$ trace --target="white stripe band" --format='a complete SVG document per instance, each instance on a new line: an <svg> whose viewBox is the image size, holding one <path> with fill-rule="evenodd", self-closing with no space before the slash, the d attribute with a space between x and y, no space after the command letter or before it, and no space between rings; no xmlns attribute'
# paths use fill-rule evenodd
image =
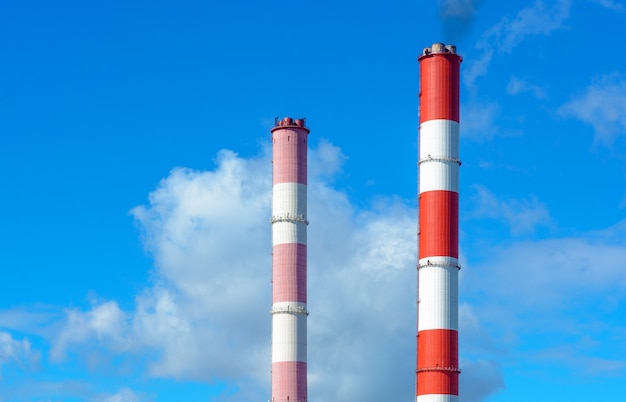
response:
<svg viewBox="0 0 626 402"><path fill-rule="evenodd" d="M293 308L306 310L306 304L302 303L289 302L275 303L272 308L273 315L272 316L272 362L292 361L307 362L307 327L306 314L294 313L295 314L285 313L286 314L277 313L282 309Z"/></svg>
<svg viewBox="0 0 626 402"><path fill-rule="evenodd" d="M459 192L459 170L458 166L455 162L445 161L435 161L431 163L424 163L420 165L419 186L419 192L420 194L428 191L443 190L455 192Z"/></svg>
<svg viewBox="0 0 626 402"><path fill-rule="evenodd" d="M424 122L420 126L419 165L419 193L435 190L459 191L459 123L449 120L432 120Z"/></svg>
<svg viewBox="0 0 626 402"><path fill-rule="evenodd" d="M307 240L307 186L303 184L288 182L273 185L272 206L272 231L273 245L295 243L306 244Z"/></svg>
<svg viewBox="0 0 626 402"><path fill-rule="evenodd" d="M430 257L419 260L418 287L418 330L442 329L453 330L458 330L458 260L450 257Z"/></svg>
<svg viewBox="0 0 626 402"><path fill-rule="evenodd" d="M272 216L283 216L287 215L294 216L302 216L306 221L307 209L307 185L298 183L287 182L273 185L272 200Z"/></svg>
<svg viewBox="0 0 626 402"><path fill-rule="evenodd" d="M429 155L433 158L440 157L445 157L457 160L459 159L459 123L451 120L432 120L421 123L420 127L419 146L419 159L423 160L427 159Z"/></svg>
<svg viewBox="0 0 626 402"><path fill-rule="evenodd" d="M297 243L307 245L307 228L306 223L300 222L293 222L283 221L281 222L274 222L272 226L272 239L273 245Z"/></svg>
<svg viewBox="0 0 626 402"><path fill-rule="evenodd" d="M416 397L416 402L458 402L460 398L456 395L442 394L428 394L424 395L420 395Z"/></svg>

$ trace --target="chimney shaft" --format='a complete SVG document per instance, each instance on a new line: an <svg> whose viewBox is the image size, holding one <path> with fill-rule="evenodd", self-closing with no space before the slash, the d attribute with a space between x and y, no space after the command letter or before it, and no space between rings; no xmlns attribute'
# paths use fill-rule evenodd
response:
<svg viewBox="0 0 626 402"><path fill-rule="evenodd" d="M286 117L281 120L276 120L275 126L271 129L273 154L272 230L272 310L272 402L307 402L307 289L306 280L307 258L307 140L309 129L305 127L305 120Z"/></svg>
<svg viewBox="0 0 626 402"><path fill-rule="evenodd" d="M416 402L458 402L458 380L460 372L458 362L458 273L459 269L458 250L459 156L459 86L461 57L457 55L455 46L436 43L430 48L426 48L418 59L420 65L419 154L418 170L419 206L418 241L419 245L417 314L418 320L417 347Z"/></svg>

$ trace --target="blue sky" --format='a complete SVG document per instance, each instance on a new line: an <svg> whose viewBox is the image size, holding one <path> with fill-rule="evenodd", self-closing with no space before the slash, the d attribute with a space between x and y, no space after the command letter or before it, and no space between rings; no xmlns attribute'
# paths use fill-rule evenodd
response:
<svg viewBox="0 0 626 402"><path fill-rule="evenodd" d="M495 1L464 0L371 2L339 1L202 2L128 1L21 1L0 4L0 168L2 172L0 207L0 401L134 402L266 400L270 394L270 230L271 174L269 132L275 116L306 117L311 130L309 156L309 384L311 401L370 401L414 399L418 55L434 42L455 43L462 57L460 246L462 255L460 316L461 400L468 402L613 400L626 389L626 185L626 60L621 42L626 21L626 2L615 0Z"/></svg>

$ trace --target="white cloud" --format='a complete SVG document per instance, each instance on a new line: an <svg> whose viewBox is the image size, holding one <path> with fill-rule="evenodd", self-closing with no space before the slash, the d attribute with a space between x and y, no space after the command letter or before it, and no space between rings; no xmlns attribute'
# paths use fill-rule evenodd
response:
<svg viewBox="0 0 626 402"><path fill-rule="evenodd" d="M490 43L496 46L498 50L505 52L510 52L517 45L528 36L535 35L548 35L561 27L564 21L568 18L571 5L571 0L560 0L553 3L553 7L547 7L543 1L536 1L532 6L523 9L512 19L504 18L487 32L487 36L494 40Z"/></svg>
<svg viewBox="0 0 626 402"><path fill-rule="evenodd" d="M0 367L9 364L14 363L24 369L30 369L39 362L40 355L39 352L32 350L30 341L27 339L17 340L9 333L0 331Z"/></svg>
<svg viewBox="0 0 626 402"><path fill-rule="evenodd" d="M77 398L77 400L88 400L93 394L92 384L85 382L72 380L60 381L38 381L31 379L27 379L24 381L4 381L0 382L0 394L3 401L54 401L67 400L59 398Z"/></svg>
<svg viewBox="0 0 626 402"><path fill-rule="evenodd" d="M217 398L221 401L247 401L258 395L269 396L271 275L270 206L270 159L267 154L247 160L225 150L219 154L216 170L204 172L176 168L150 196L150 204L133 210L147 247L155 259L154 285L137 296L133 311L122 311L114 301L96 304L88 311L68 310L65 330L60 331L56 347L60 355L101 348L119 355L144 353L148 356L146 372L152 376L234 384L236 392ZM414 389L416 212L400 199L380 199L367 209L356 208L345 194L328 184L345 158L333 144L324 143L310 151L309 210L309 385L311 399L379 401L411 395ZM524 333L528 338L541 329L565 336L572 331L597 336L607 330L590 324L584 317L560 319L555 309L571 307L590 298L622 300L626 284L623 278L625 224L583 237L485 247L489 260L462 262L461 295L471 301L460 305L462 386L466 402L479 402L505 386L500 366L496 363ZM479 216L508 221L512 231L528 231L549 221L547 210L536 200L499 200L486 189L478 189L484 208ZM577 359L592 363L593 346L578 349ZM535 347L538 355L549 352L550 344ZM612 361L610 366L619 371L621 361Z"/></svg>
<svg viewBox="0 0 626 402"><path fill-rule="evenodd" d="M459 305L459 334L460 366L462 371L459 382L460 392L464 400L480 401L504 388L505 384L501 370L496 361L501 359L502 354L499 348L499 342L486 331L470 304L462 301ZM464 268L461 272L461 282L465 273Z"/></svg>
<svg viewBox="0 0 626 402"><path fill-rule="evenodd" d="M464 82L469 88L473 87L477 78L486 74L494 52L501 53L511 52L519 43L529 36L538 35L547 35L562 27L564 21L568 18L572 0L558 0L549 7L542 1L537 1L531 6L520 10L514 18L504 17L496 24L485 32L476 47L482 52L482 56L475 58L464 71Z"/></svg>
<svg viewBox="0 0 626 402"><path fill-rule="evenodd" d="M50 325L58 321L63 315L58 308L52 306L36 305L37 306L21 307L17 307L0 311L0 327L9 328L13 330L44 337L48 337L52 331Z"/></svg>
<svg viewBox="0 0 626 402"><path fill-rule="evenodd" d="M98 342L113 346L117 349L121 348L126 349L128 345L124 341L121 337L126 332L124 327L127 320L125 313L120 310L116 302L111 301L95 305L92 310L85 313L77 309L66 310L66 323L64 327L57 335L57 339L51 351L51 360L58 362L64 360L66 356L66 350L70 344L83 342L92 338L96 339Z"/></svg>
<svg viewBox="0 0 626 402"><path fill-rule="evenodd" d="M469 362L462 359L460 363L462 370L459 381L459 393L465 401L482 401L490 395L495 393L505 388L505 384L501 369L495 361L482 359Z"/></svg>
<svg viewBox="0 0 626 402"><path fill-rule="evenodd" d="M489 140L498 133L498 129L494 121L500 110L499 104L494 102L488 103L470 102L463 105L461 109L461 135L466 138L477 140Z"/></svg>
<svg viewBox="0 0 626 402"><path fill-rule="evenodd" d="M311 177L325 182L332 181L335 175L339 173L343 165L348 158L342 153L340 148L332 144L328 141L324 139L321 139L318 144L316 150L308 155L309 173Z"/></svg>
<svg viewBox="0 0 626 402"><path fill-rule="evenodd" d="M575 238L566 238L562 239L550 239L538 242L522 242L494 250L491 261L483 268L489 270L490 278L484 281L481 285L498 284L491 290L510 300L518 296L517 305L534 306L546 304L554 308L574 301L581 296L609 290L614 287L621 288L626 287L626 282L622 270L622 262L626 256L626 248L621 245L611 245L604 243L596 243L593 239ZM532 290L532 297L524 297L524 293ZM610 295L605 293L605 298Z"/></svg>
<svg viewBox="0 0 626 402"><path fill-rule="evenodd" d="M606 377L619 375L625 372L626 366L626 361L621 354L616 354L608 358L599 358L581 353L581 349L586 349L585 344L587 340L583 339L576 344L556 345L546 348L537 352L532 359L536 364L546 365L556 362L565 362L568 367L580 367L581 371L587 375L591 376Z"/></svg>
<svg viewBox="0 0 626 402"><path fill-rule="evenodd" d="M89 311L68 311L66 327L59 335L55 349L60 356L84 345L99 345L114 351L151 351L148 370L151 375L204 381L223 380L236 384L239 390L235 395L223 395L222 401L247 401L254 395L269 395L270 372L271 236L269 220L271 196L271 164L268 154L245 160L228 150L219 154L215 171L202 172L175 168L150 196L149 204L133 210L147 248L155 257L155 285L137 296L134 311L121 312L115 302L97 304ZM381 198L368 210L355 209L346 194L328 185L345 159L337 147L325 141L310 151L309 204L309 343L309 374L311 399L372 400L398 399L413 392L414 378L416 223L416 212L401 200Z"/></svg>
<svg viewBox="0 0 626 402"><path fill-rule="evenodd" d="M326 187L324 198L315 201L318 211L312 210L310 217L332 214L311 224L310 291L310 361L311 397L322 400L375 400L396 399L413 389L414 360L406 357L415 354L413 342L415 334L415 282L416 226L414 210L407 208L403 203L391 200L384 201L373 211L359 213L344 201L344 195Z"/></svg>
<svg viewBox="0 0 626 402"><path fill-rule="evenodd" d="M134 311L120 312L116 302L102 303L85 312L69 311L66 327L60 334L54 347L55 355L75 344L95 343L117 351L150 349L159 352L148 363L148 371L155 376L207 380L215 378L229 379L250 376L260 379L267 377L269 356L270 258L271 249L269 215L271 188L270 174L271 164L268 156L246 160L229 151L223 151L218 155L216 171L203 172L175 168L150 196L150 204L133 210L148 250L155 256L155 285L137 296Z"/></svg>
<svg viewBox="0 0 626 402"><path fill-rule="evenodd" d="M616 230L610 240L591 233L583 237L551 239L535 242L520 242L505 248L494 250L493 261L502 263L504 259L510 259L509 268L495 273L494 280L503 279L496 290L509 298L519 296L531 289L536 290L521 299L525 305L534 305L551 302L553 307L573 301L578 297L589 294L617 289L626 287L626 278L622 274L622 263L626 257L626 250L617 239L624 240L624 234ZM497 264L490 265L490 269L497 270ZM604 293L602 297L608 297L610 293Z"/></svg>
<svg viewBox="0 0 626 402"><path fill-rule="evenodd" d="M626 78L617 73L596 78L581 94L574 96L570 101L559 108L559 113L563 116L576 118L593 126L595 133L595 140L606 145L610 145L616 137L626 135Z"/></svg>
<svg viewBox="0 0 626 402"><path fill-rule="evenodd" d="M540 99L546 98L545 91L539 86L518 78L512 76L507 86L507 93L513 95L517 95L523 93L528 93L532 94L535 98Z"/></svg>
<svg viewBox="0 0 626 402"><path fill-rule="evenodd" d="M516 199L509 199L503 200L499 199L489 190L483 186L475 186L476 193L475 197L476 209L473 213L472 218L486 218L506 221L512 234L518 234L531 233L539 226L550 226L551 222L550 214L545 206L534 197L520 200Z"/></svg>
<svg viewBox="0 0 626 402"><path fill-rule="evenodd" d="M116 393L112 395L105 395L97 397L92 401L96 402L149 402L154 400L145 395L137 393L127 388L123 388Z"/></svg>
<svg viewBox="0 0 626 402"><path fill-rule="evenodd" d="M471 365L485 356L493 356L500 355L502 351L499 347L497 340L493 338L480 321L471 304L462 301L459 305L459 344L465 358L463 364ZM462 269L460 278L462 282L466 271ZM497 382L493 385L498 385Z"/></svg>
<svg viewBox="0 0 626 402"><path fill-rule="evenodd" d="M530 366L543 367L547 364L568 369L579 375L596 375L623 374L626 367L626 360L620 357L626 355L626 349L623 345L623 334L626 330L620 309L626 299L626 280L623 274L623 263L626 259L626 221L601 232L583 234L579 236L530 241L487 247L483 250L485 257L465 267L461 291L462 296L472 301L472 313L491 337L508 352L507 361L514 359ZM477 354L484 356L500 356L501 351L484 349Z"/></svg>
<svg viewBox="0 0 626 402"><path fill-rule="evenodd" d="M492 48L479 46L481 51L481 55L468 60L467 65L463 70L463 80L462 80L466 87L474 89L475 81L480 77L486 75L490 64L495 52Z"/></svg>
<svg viewBox="0 0 626 402"><path fill-rule="evenodd" d="M593 2L598 4L610 10L617 11L625 11L626 9L622 3L611 0L592 0Z"/></svg>

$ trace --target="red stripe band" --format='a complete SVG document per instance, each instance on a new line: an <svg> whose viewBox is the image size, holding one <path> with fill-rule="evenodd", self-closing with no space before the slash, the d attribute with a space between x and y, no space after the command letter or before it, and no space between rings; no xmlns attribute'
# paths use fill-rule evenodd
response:
<svg viewBox="0 0 626 402"><path fill-rule="evenodd" d="M430 120L439 119L453 120L459 123L459 82L461 57L455 54L445 53L440 53L420 58L420 123Z"/></svg>
<svg viewBox="0 0 626 402"><path fill-rule="evenodd" d="M460 371L458 367L458 332L454 330L449 330L438 329L434 330L426 330L418 332L417 343L417 395L434 394L441 394L458 395L458 377Z"/></svg>
<svg viewBox="0 0 626 402"><path fill-rule="evenodd" d="M419 195L419 259L432 256L445 256L458 258L458 193L450 191L439 190L435 191L429 191Z"/></svg>

